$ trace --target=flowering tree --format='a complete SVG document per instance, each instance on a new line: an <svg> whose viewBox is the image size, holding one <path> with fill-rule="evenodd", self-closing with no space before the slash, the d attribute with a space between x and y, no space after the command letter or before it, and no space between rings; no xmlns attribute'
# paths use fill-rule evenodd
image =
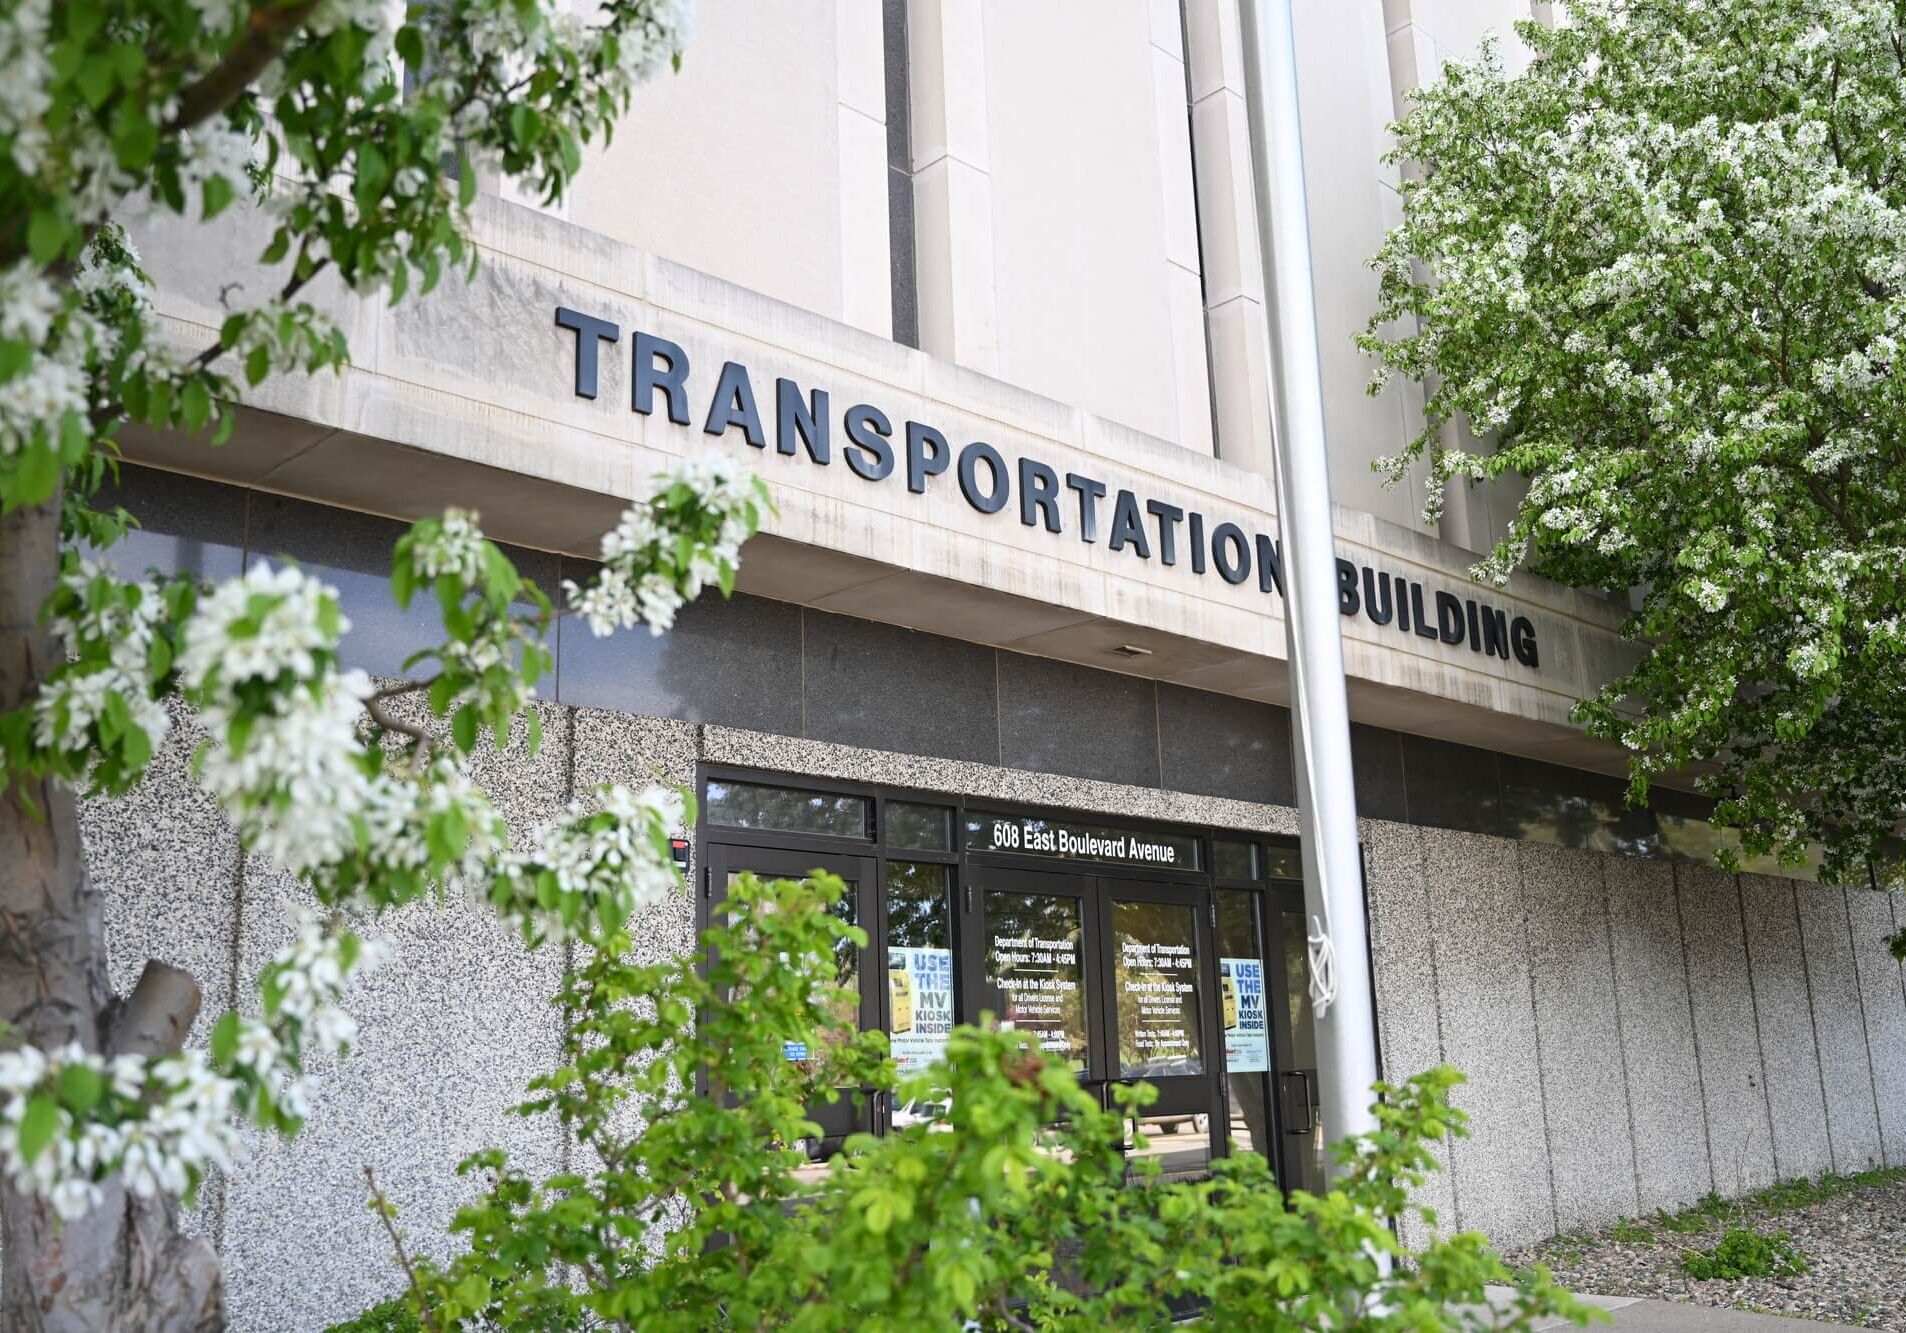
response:
<svg viewBox="0 0 1906 1333"><path fill-rule="evenodd" d="M415 664L418 680L381 686L341 666L336 645L348 627L333 590L296 568L263 566L212 590L184 579L125 581L86 557L122 535L132 516L89 506L112 467L121 423L225 436L242 382L345 364L343 333L301 293L322 273L364 297L426 291L448 271L476 261L465 228L480 172L501 172L557 199L590 141L607 135L637 82L671 63L685 38L686 0L609 0L582 16L550 0L439 0L413 9L379 0L0 0L0 1214L5 1230L0 1326L12 1329L199 1329L223 1324L217 1265L208 1247L181 1235L177 1212L212 1168L232 1166L238 1117L290 1134L304 1118L303 1056L348 1045L356 1031L342 1003L351 980L382 952L350 927L351 916L466 885L534 939L585 924L610 932L671 882L666 839L685 817L678 796L607 789L527 848L511 848L502 820L466 774L471 750L516 728L548 660L541 637L553 611L464 513L418 523L394 550L392 588L402 604L425 592L441 606L446 641ZM315 911L259 978L258 1017L229 1013L212 1024L209 1053L179 1049L200 1004L192 978L155 960L123 998L108 986L101 902L86 876L75 791L120 795L138 782L168 726L170 694L195 706L208 734L196 771L252 849L303 879ZM682 603L713 583L726 591L765 497L758 483L706 466L668 478L603 540L603 571L567 597L598 634L642 622L660 633ZM216 342L181 351L158 338L144 275L115 218L152 210L208 221L233 205L266 208L277 223L259 270L268 292L235 286ZM406 691L427 692L434 728L399 720L386 705Z"/></svg>
<svg viewBox="0 0 1906 1333"><path fill-rule="evenodd" d="M1566 26L1520 25L1534 58L1521 76L1505 77L1492 49L1475 65L1452 64L1401 122L1394 156L1427 168L1404 186L1404 217L1377 255L1381 304L1364 342L1383 367L1433 385L1425 431L1387 465L1395 476L1416 456L1431 457L1428 518L1449 478L1531 477L1527 501L1479 573L1501 579L1519 560L1574 586L1641 591L1628 631L1648 647L1640 664L1577 709L1588 731L1627 747L1635 796L1666 771L1693 772L1747 852L1800 860L1810 842L1824 847L1827 877L1865 882L1869 860L1890 880L1903 870L1897 831L1906 802L1906 383L1899 367L1906 303L1906 10L1886 0L1570 0ZM1442 448L1442 426L1460 417L1488 444L1482 449Z"/></svg>

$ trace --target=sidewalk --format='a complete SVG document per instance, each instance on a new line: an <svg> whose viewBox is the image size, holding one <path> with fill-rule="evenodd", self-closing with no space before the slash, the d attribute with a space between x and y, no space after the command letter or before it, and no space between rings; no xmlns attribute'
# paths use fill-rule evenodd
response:
<svg viewBox="0 0 1906 1333"><path fill-rule="evenodd" d="M1611 1313L1612 1325L1595 1325L1590 1327L1611 1328L1629 1333L1783 1333L1803 1333L1807 1329L1822 1330L1846 1326L1786 1316L1760 1314L1662 1300L1584 1295L1577 1293L1580 1300ZM1536 1330L1573 1328L1567 1321L1557 1319L1534 1324Z"/></svg>

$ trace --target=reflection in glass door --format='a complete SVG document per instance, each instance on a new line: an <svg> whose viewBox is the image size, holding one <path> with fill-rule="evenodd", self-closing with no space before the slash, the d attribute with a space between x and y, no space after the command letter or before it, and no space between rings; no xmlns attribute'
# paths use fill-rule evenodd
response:
<svg viewBox="0 0 1906 1333"><path fill-rule="evenodd" d="M818 870L836 874L845 882L845 892L832 911L846 923L867 926L873 919L873 858L796 852L753 847L715 844L708 847L706 901L711 917L720 911L724 891L744 872L761 878L801 879ZM825 1053L821 1042L850 1040L854 1031L878 1025L879 992L861 951L846 940L836 944L836 984L849 993L835 1017L838 1025L833 1031L814 1034L808 1041L788 1041L784 1053L789 1060L817 1060ZM873 1097L868 1089L846 1089L838 1101L810 1106L807 1115L822 1128L823 1143L810 1145L817 1157L832 1152L843 1135L873 1130Z"/></svg>
<svg viewBox="0 0 1906 1333"><path fill-rule="evenodd" d="M981 882L978 950L968 950L978 965L977 985L971 987L976 1010L993 1012L1002 1029L1024 1032L1028 1043L1082 1075L1091 1073L1091 1017L1083 962L1085 951L1083 882L1074 877L994 871L974 873Z"/></svg>
<svg viewBox="0 0 1906 1333"><path fill-rule="evenodd" d="M1273 884L1270 902L1277 942L1273 965L1275 1043L1279 1112L1282 1123L1282 1178L1287 1187L1320 1192L1326 1187L1327 1137L1319 1114L1316 1047L1307 948L1307 928L1300 885Z"/></svg>
<svg viewBox="0 0 1906 1333"><path fill-rule="evenodd" d="M1110 1076L1120 1082L1148 1081L1159 1093L1137 1122L1147 1144L1133 1151L1157 1160L1165 1174L1203 1173L1212 1154L1219 1055L1212 1044L1218 1029L1216 997L1210 984L1210 949L1201 889L1187 886L1101 880L1100 904L1106 920L1101 975L1107 1001Z"/></svg>
<svg viewBox="0 0 1906 1333"><path fill-rule="evenodd" d="M1271 1003L1259 894L1251 889L1216 889L1218 933L1220 1000L1224 1039L1229 1134L1237 1150L1269 1155L1274 1169L1278 1166L1270 1113L1271 1051Z"/></svg>

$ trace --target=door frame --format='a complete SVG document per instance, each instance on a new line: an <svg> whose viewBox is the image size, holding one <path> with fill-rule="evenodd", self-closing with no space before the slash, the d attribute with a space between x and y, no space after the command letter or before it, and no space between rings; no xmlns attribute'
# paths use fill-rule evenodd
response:
<svg viewBox="0 0 1906 1333"><path fill-rule="evenodd" d="M714 893L718 883L724 890L730 873L751 872L765 878L803 879L816 870L836 874L852 885L849 896L854 906L853 923L868 933L869 941L856 960L857 1022L860 1031L883 1024L885 972L876 967L876 942L884 933L884 922L876 919L885 910L876 880L877 858L870 853L796 850L753 842L710 841L704 845L701 861L701 892L697 897L697 929L705 929L722 900ZM873 1132L885 1095L875 1090L853 1087L841 1089L838 1101L810 1104L806 1115L821 1127L823 1140L837 1139L856 1132Z"/></svg>

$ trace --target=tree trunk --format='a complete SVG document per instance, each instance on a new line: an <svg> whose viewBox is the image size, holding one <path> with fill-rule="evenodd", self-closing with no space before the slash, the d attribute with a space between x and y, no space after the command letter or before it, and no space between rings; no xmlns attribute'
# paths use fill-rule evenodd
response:
<svg viewBox="0 0 1906 1333"><path fill-rule="evenodd" d="M101 1206L82 1219L62 1225L47 1204L20 1194L0 1175L0 1327L11 1333L99 1333L137 1330L192 1331L223 1328L222 1291L216 1257L208 1244L182 1234L177 1207L164 1200L139 1201L109 1180ZM50 1050L72 1041L99 1051L113 998L107 973L102 900L87 878L74 792L64 784L49 780L24 784L40 815L27 812L18 783L0 798L0 1019L11 1025L16 1039ZM46 503L0 517L0 712L20 707L63 649L37 617L58 576L58 496Z"/></svg>

